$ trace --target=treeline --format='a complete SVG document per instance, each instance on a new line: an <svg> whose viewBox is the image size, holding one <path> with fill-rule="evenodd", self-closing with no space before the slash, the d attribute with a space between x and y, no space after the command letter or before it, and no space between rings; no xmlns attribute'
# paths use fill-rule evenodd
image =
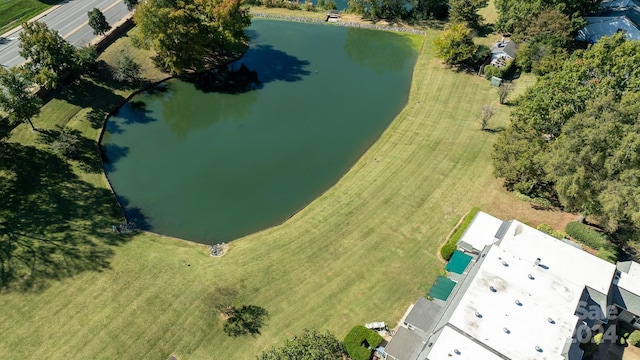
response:
<svg viewBox="0 0 640 360"><path fill-rule="evenodd" d="M511 124L499 137L494 147L493 160L496 175L504 179L507 188L529 196L547 198L569 211L576 211L595 218L610 233L622 228L636 230L640 227L640 131L640 42L627 40L623 32L610 37L604 37L585 50L578 50L555 64L552 70L542 77L519 98L511 116Z"/></svg>
<svg viewBox="0 0 640 360"><path fill-rule="evenodd" d="M449 0L349 0L347 11L360 15L365 18L373 20L384 19L424 20L433 19L446 19L449 14ZM460 0L450 0L454 2Z"/></svg>
<svg viewBox="0 0 640 360"><path fill-rule="evenodd" d="M270 8L284 8L292 10L318 11L321 10L333 10L337 9L337 4L335 0L318 0L316 4L309 0L300 1L300 0L293 1L287 0L246 0L247 5L264 6Z"/></svg>

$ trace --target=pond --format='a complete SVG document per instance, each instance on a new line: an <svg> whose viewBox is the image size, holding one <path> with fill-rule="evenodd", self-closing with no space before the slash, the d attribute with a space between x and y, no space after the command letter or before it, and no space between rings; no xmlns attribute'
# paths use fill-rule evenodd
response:
<svg viewBox="0 0 640 360"><path fill-rule="evenodd" d="M377 139L406 103L420 39L409 35L337 26L254 19L249 32L252 39L250 49L232 68L246 68L256 72L259 83L249 89L241 86L215 91L216 87L171 80L155 89L136 96L108 120L102 143L106 173L128 218L144 228L158 233L208 244L225 242L281 223L332 186Z"/></svg>

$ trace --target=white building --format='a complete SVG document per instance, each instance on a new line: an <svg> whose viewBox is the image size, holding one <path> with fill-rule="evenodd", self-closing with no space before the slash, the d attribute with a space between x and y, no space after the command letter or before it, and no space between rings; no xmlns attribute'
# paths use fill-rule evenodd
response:
<svg viewBox="0 0 640 360"><path fill-rule="evenodd" d="M470 224L458 244L460 250L474 255L475 259L471 261L462 275L454 275L458 282L445 302L431 302L421 298L407 316L401 328L385 349L388 360L495 359L536 359L581 360L584 352L578 347L582 339L590 337L592 329L600 328L609 321L609 310L612 304L618 306L619 319L640 327L640 319L636 315L640 313L640 264L631 262L614 265L585 252L580 246L567 240L559 240L515 220L503 221L480 211Z"/></svg>
<svg viewBox="0 0 640 360"><path fill-rule="evenodd" d="M585 28L581 29L578 34L578 40L586 41L592 43L596 42L600 37L612 35L620 31L625 32L628 39L635 40L640 39L640 3L636 0L613 0L611 1L606 1L601 4L602 10L592 16L584 17L588 24Z"/></svg>

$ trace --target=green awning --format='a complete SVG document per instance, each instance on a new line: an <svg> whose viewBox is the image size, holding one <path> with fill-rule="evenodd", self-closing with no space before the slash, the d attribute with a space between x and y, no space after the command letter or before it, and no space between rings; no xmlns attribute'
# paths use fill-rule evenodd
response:
<svg viewBox="0 0 640 360"><path fill-rule="evenodd" d="M473 258L469 255L459 251L455 251L452 256L449 262L445 268L447 271L459 274L462 274Z"/></svg>
<svg viewBox="0 0 640 360"><path fill-rule="evenodd" d="M456 284L457 283L443 276L438 276L435 282L431 288L429 292L430 297L446 301Z"/></svg>

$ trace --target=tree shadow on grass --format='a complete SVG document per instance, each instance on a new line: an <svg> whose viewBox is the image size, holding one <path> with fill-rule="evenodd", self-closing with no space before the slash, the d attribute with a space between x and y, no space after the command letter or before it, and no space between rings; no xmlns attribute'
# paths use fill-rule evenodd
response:
<svg viewBox="0 0 640 360"><path fill-rule="evenodd" d="M52 99L59 99L82 108L91 109L86 118L92 128L96 129L101 127L106 114L113 109L114 104L119 104L124 101L124 97L116 93L110 88L97 81L84 77L79 77L69 81L69 83L57 89L44 97L43 100L45 103Z"/></svg>
<svg viewBox="0 0 640 360"><path fill-rule="evenodd" d="M97 150L95 141L84 136L77 129L64 128L59 126L54 129L43 129L38 133L40 142L49 146L50 151L59 155L69 160L77 161L81 169L88 173L98 173L102 172L101 161Z"/></svg>
<svg viewBox="0 0 640 360"><path fill-rule="evenodd" d="M117 245L127 241L131 237L111 233L110 225L122 221L121 212L114 200L113 194L106 188L98 188L78 178L72 170L70 164L57 155L33 147L10 143L0 143L0 175L4 178L0 182L0 196L3 200L0 204L0 290L38 291L46 288L51 280L63 279L87 270L100 271L109 267L109 261L114 252L110 245Z"/></svg>

